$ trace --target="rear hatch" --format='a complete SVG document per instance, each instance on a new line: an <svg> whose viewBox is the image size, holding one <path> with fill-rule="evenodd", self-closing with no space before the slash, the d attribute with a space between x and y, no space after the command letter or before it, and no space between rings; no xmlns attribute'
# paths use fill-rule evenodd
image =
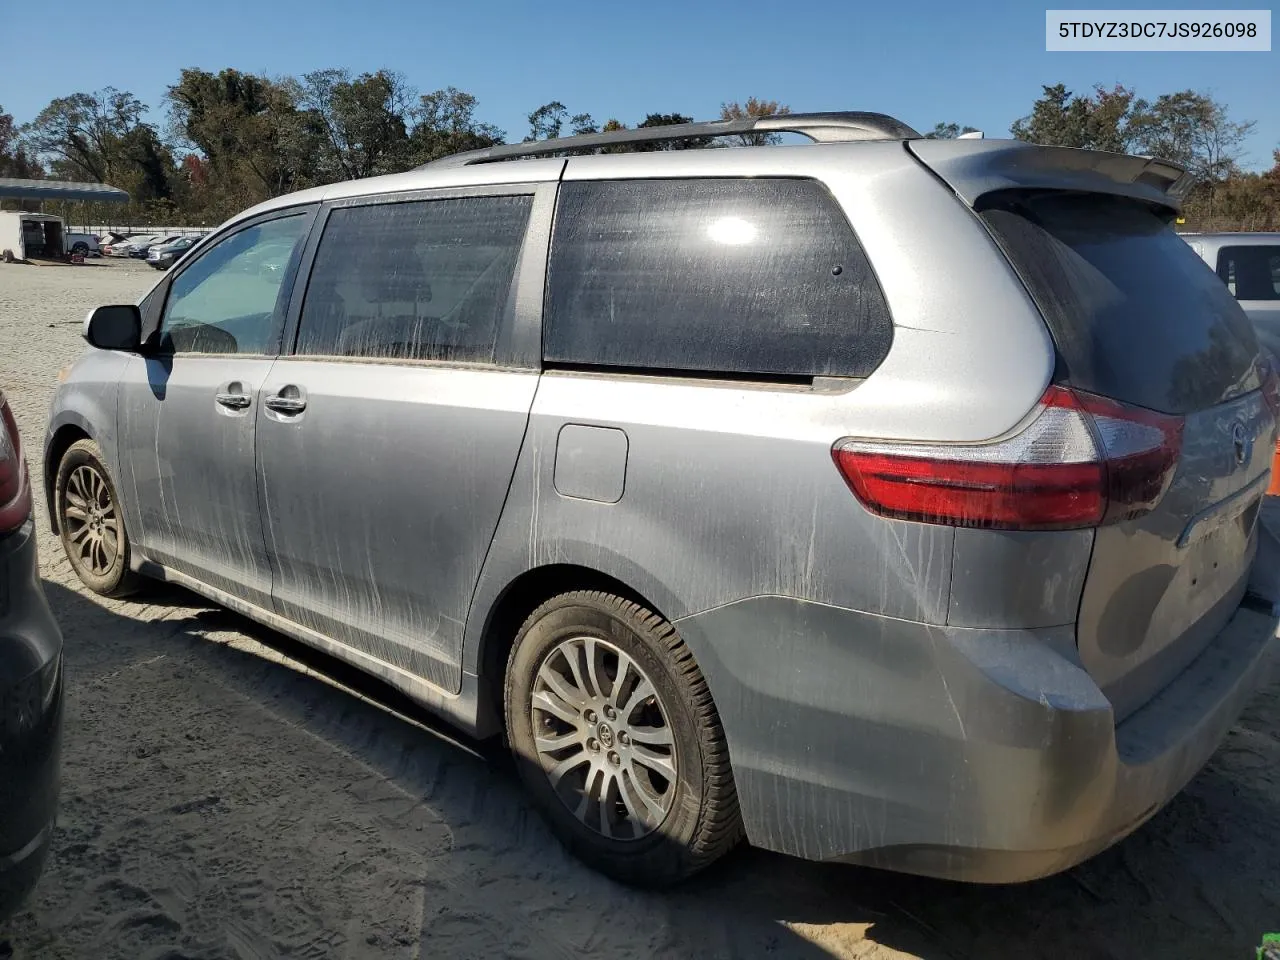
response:
<svg viewBox="0 0 1280 960"><path fill-rule="evenodd" d="M1028 288L1055 341L1058 357L1057 384L1166 416L1179 447L1166 490L1147 513L1098 527L1078 614L1077 641L1082 663L1112 702L1118 722L1142 704L1187 666L1225 625L1241 601L1256 548L1256 523L1275 444L1274 383L1263 366L1251 323L1221 281L1167 225L1172 211L1141 196L1037 188L1002 188L978 198L974 207Z"/></svg>

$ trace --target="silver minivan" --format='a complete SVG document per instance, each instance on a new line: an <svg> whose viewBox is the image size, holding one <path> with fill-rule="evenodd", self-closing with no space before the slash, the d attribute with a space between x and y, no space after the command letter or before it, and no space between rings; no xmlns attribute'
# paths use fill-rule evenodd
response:
<svg viewBox="0 0 1280 960"><path fill-rule="evenodd" d="M1277 621L1274 596L1250 572L1280 559L1258 519L1276 437L1277 385L1240 305L1172 229L1183 171L1153 159L989 140L931 141L884 115L832 113L656 128L490 148L396 175L308 190L251 208L202 241L136 305L104 305L86 320L87 350L56 393L46 444L47 499L70 561L90 589L121 596L149 576L176 583L369 671L478 737L505 734L534 802L566 846L609 875L634 883L670 883L709 865L740 840L814 860L842 860L970 881L1020 881L1066 869L1136 829L1201 769L1262 679ZM728 134L789 132L817 143L721 149L671 149Z"/></svg>

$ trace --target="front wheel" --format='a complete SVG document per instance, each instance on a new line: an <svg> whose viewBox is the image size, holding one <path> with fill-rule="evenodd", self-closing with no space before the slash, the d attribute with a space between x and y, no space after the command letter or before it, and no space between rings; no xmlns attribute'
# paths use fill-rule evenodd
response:
<svg viewBox="0 0 1280 960"><path fill-rule="evenodd" d="M85 585L98 594L110 597L119 597L135 592L141 579L129 569L130 545L118 496L105 466L101 451L94 441L86 439L72 444L61 458L55 484L55 505L61 542L74 570Z"/></svg>
<svg viewBox="0 0 1280 960"><path fill-rule="evenodd" d="M667 885L698 872L729 851L743 835L724 733L705 681L685 644L667 621L634 602L601 592L577 592L560 595L535 610L520 630L508 662L506 696L507 733L520 773L538 808L561 841L587 864L620 881L647 886Z"/></svg>

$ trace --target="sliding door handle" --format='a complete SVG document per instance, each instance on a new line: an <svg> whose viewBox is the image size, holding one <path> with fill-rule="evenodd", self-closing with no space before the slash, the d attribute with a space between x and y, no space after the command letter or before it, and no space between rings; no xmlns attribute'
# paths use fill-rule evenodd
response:
<svg viewBox="0 0 1280 960"><path fill-rule="evenodd" d="M297 397L287 397L279 395L267 396L264 402L266 407L273 411L286 414L297 414L303 412L306 408L307 404L304 399Z"/></svg>
<svg viewBox="0 0 1280 960"><path fill-rule="evenodd" d="M248 408L252 402L251 396L245 394L220 392L216 394L215 398L217 403L224 407L235 410L242 410Z"/></svg>

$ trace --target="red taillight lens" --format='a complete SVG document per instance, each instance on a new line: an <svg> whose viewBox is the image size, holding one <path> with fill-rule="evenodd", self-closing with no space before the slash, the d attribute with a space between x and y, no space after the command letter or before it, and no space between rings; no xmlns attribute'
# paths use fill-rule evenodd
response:
<svg viewBox="0 0 1280 960"><path fill-rule="evenodd" d="M2 392L0 392L0 535L11 532L28 519L32 508L28 478L15 420Z"/></svg>
<svg viewBox="0 0 1280 960"><path fill-rule="evenodd" d="M1046 465L992 464L918 458L836 449L837 464L856 495L868 507L882 516L959 526L1004 529L1054 529L1096 525L1104 516L1103 477L1099 464Z"/></svg>
<svg viewBox="0 0 1280 960"><path fill-rule="evenodd" d="M893 518L984 529L1041 530L1085 528L1130 518L1151 509L1168 489L1180 450L1182 420L1051 385L1029 423L1013 437L992 444L962 445L876 444L847 439L832 448L836 465L858 499L874 513Z"/></svg>

